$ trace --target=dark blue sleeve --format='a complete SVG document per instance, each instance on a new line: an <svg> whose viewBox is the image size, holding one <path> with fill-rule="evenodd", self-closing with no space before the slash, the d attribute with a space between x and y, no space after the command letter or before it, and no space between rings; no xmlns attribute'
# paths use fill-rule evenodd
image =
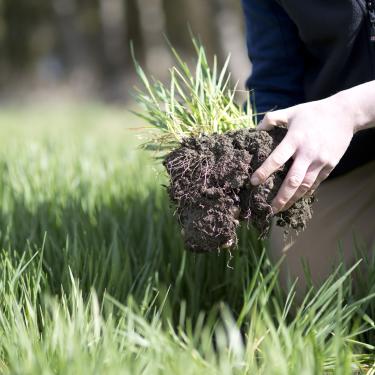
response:
<svg viewBox="0 0 375 375"><path fill-rule="evenodd" d="M298 35L298 31L295 25L281 6L274 0L242 0L246 23L248 53L253 67L252 73L247 82L247 87L251 92L251 100L256 112L260 114L275 109L286 108L300 103L304 101L303 79L304 71L303 47Z"/></svg>

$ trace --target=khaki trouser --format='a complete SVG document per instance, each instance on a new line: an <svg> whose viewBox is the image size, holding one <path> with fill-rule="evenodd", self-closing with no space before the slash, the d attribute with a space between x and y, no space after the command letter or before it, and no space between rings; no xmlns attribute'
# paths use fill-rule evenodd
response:
<svg viewBox="0 0 375 375"><path fill-rule="evenodd" d="M313 207L313 216L305 231L297 236L294 234L285 239L281 228L275 226L272 231L270 248L272 258L276 260L285 253L286 256L281 268L281 280L284 288L298 277L297 290L301 295L306 287L303 263L308 264L313 282L317 285L321 283L339 263L343 260L347 267L351 266L356 259L356 249L362 251L370 255L375 249L375 162L371 162L343 176L324 182L318 189L316 195L317 199Z"/></svg>

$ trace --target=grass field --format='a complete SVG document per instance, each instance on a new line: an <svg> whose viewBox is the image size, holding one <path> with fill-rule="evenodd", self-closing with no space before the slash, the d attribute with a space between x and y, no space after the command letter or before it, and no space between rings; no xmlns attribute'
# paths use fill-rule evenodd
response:
<svg viewBox="0 0 375 375"><path fill-rule="evenodd" d="M277 267L271 265L254 233L244 228L240 234L240 246L236 252L199 256L184 252L179 232L163 186L166 182L162 169L144 152L137 149L137 121L121 110L100 105L1 108L0 114L0 374L132 374L195 374L350 374L355 373L374 374L375 332L375 270L365 277L361 291L354 294L348 273L341 269L320 289L309 294L300 308L291 308L293 290L286 297L277 285Z"/></svg>

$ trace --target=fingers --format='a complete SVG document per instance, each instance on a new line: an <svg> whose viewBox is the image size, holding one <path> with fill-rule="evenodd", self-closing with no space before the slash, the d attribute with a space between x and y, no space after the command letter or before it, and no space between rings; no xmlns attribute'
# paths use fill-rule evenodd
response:
<svg viewBox="0 0 375 375"><path fill-rule="evenodd" d="M335 168L330 167L326 167L322 169L318 177L315 182L311 188L311 193L312 195L315 191L324 180L327 179L330 174L333 170Z"/></svg>
<svg viewBox="0 0 375 375"><path fill-rule="evenodd" d="M288 121L288 111L286 110L278 110L280 111L268 112L267 112L263 119L259 124L257 128L259 130L271 130L274 126L287 125Z"/></svg>
<svg viewBox="0 0 375 375"><path fill-rule="evenodd" d="M287 135L284 139L275 149L264 162L261 167L256 170L253 174L250 181L252 185L256 186L265 182L271 174L272 174L276 171L283 165L295 154L296 148L293 143L289 142Z"/></svg>
<svg viewBox="0 0 375 375"><path fill-rule="evenodd" d="M329 175L333 169L332 167L327 167L323 168L316 165L312 164L308 170L305 177L303 182L300 187L292 198L281 210L282 211L288 210L292 206L300 199L307 194L313 194L319 186Z"/></svg>
<svg viewBox="0 0 375 375"><path fill-rule="evenodd" d="M298 189L294 195L288 203L283 207L282 211L284 211L290 208L295 203L311 190L318 178L318 177L322 170L322 166L316 163L312 163L308 169L303 181Z"/></svg>
<svg viewBox="0 0 375 375"><path fill-rule="evenodd" d="M297 157L294 162L281 186L279 191L274 199L272 203L272 209L274 214L282 210L288 203L293 197L301 186L304 180L310 164L308 160L301 157Z"/></svg>

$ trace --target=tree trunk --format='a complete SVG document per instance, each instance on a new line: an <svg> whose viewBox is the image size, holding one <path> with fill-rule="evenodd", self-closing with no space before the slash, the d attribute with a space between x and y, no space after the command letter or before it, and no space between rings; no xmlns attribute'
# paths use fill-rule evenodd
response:
<svg viewBox="0 0 375 375"><path fill-rule="evenodd" d="M187 12L186 19L194 36L200 39L206 50L208 56L219 55L220 58L220 50L219 48L220 44L219 39L214 26L215 9L214 8L211 1L193 0L187 0L185 1ZM188 30L186 23L181 25L182 28L186 28Z"/></svg>
<svg viewBox="0 0 375 375"><path fill-rule="evenodd" d="M106 68L105 70L107 76L116 77L124 71L125 58L127 49L125 30L125 3L121 0L99 0L100 12L100 17L102 32L102 39L105 64Z"/></svg>
<svg viewBox="0 0 375 375"><path fill-rule="evenodd" d="M144 44L142 32L142 27L140 17L140 11L138 7L138 0L127 0L126 3L126 31L125 29L127 44L127 60L126 62L127 66L132 66L133 62L130 56L129 49L130 43L134 43L133 44L137 57L138 61L143 64L145 63L145 57Z"/></svg>
<svg viewBox="0 0 375 375"><path fill-rule="evenodd" d="M139 9L143 35L146 64L147 70L156 76L162 79L167 77L168 70L172 62L168 46L164 37L165 31L165 18L161 0L137 0Z"/></svg>
<svg viewBox="0 0 375 375"><path fill-rule="evenodd" d="M244 90L244 83L250 72L250 65L247 53L245 33L242 20L243 16L240 9L234 5L236 4L227 0L213 0L215 11L214 24L216 29L220 46L221 55L226 57L230 54L231 56L229 68L231 72L233 81L239 83L238 90Z"/></svg>
<svg viewBox="0 0 375 375"><path fill-rule="evenodd" d="M81 35L78 30L77 19L77 7L76 0L53 0L52 4L55 14L62 44L63 56L69 72L82 67L89 63L88 51Z"/></svg>
<svg viewBox="0 0 375 375"><path fill-rule="evenodd" d="M183 54L191 54L193 51L193 47L190 36L188 28L189 22L191 25L191 20L189 19L188 10L189 6L187 0L163 0L163 6L165 14L166 22L166 32L168 39L175 48L179 50Z"/></svg>

